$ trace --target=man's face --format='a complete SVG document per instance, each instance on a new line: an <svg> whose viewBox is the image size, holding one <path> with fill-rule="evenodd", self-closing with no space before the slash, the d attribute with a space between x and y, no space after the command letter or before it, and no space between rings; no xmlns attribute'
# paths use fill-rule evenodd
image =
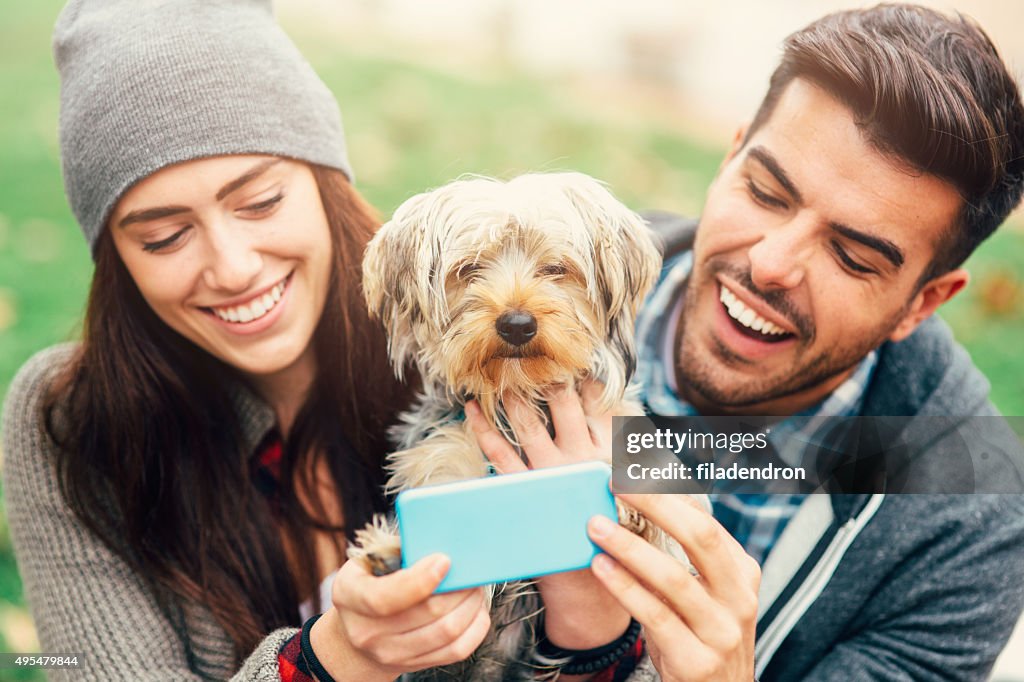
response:
<svg viewBox="0 0 1024 682"><path fill-rule="evenodd" d="M694 250L695 260L677 340L680 349L677 373L682 393L701 410L787 415L817 402L845 380L865 354L888 338L898 340L908 335L927 314L963 284L935 293L929 285L919 291L916 284L935 253L935 245L953 225L962 201L953 187L932 176L914 174L864 141L848 109L824 91L797 79L787 87L770 117L740 149L738 139L708 193Z"/></svg>

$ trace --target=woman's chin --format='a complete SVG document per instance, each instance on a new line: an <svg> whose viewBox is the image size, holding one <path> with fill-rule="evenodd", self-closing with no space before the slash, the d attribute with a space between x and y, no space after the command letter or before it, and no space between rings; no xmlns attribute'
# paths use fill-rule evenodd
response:
<svg viewBox="0 0 1024 682"><path fill-rule="evenodd" d="M255 379L272 377L289 371L301 366L306 352L311 346L308 342L304 344L295 342L279 344L260 344L256 347L243 350L233 349L223 349L219 352L212 353L223 362L249 377Z"/></svg>

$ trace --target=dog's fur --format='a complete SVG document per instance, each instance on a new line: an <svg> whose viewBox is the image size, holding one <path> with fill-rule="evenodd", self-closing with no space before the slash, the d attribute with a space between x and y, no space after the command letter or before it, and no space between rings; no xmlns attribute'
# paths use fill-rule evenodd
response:
<svg viewBox="0 0 1024 682"><path fill-rule="evenodd" d="M542 391L557 384L575 387L588 376L604 384L599 406L618 415L643 415L642 407L627 391L637 358L632 329L638 306L655 281L662 259L643 220L616 200L599 182L578 172L522 175L506 183L482 177L460 180L407 200L369 244L363 263L365 296L370 310L387 328L391 361L400 377L409 365L417 369L424 385L421 397L394 431L398 451L390 457L388 494L424 485L487 476L489 466L462 415L466 400L476 398L486 419L515 441L501 402L504 395L516 395L543 412ZM513 583L495 588L492 606L492 631L476 653L465 663L413 675L412 679L499 680L536 680L537 670L528 659L542 606L531 583ZM393 522L380 520L359 533L348 555L380 573L396 569L401 554ZM522 311L536 318L537 333L530 341L518 346L505 342L496 330L496 320L507 311ZM620 521L665 548L666 536L635 512L620 505Z"/></svg>

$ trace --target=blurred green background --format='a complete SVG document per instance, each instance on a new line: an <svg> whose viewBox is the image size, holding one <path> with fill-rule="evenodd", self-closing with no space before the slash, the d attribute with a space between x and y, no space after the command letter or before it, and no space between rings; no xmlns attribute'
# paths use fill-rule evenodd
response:
<svg viewBox="0 0 1024 682"><path fill-rule="evenodd" d="M469 172L508 177L529 170L577 169L605 180L619 197L635 208L663 208L693 215L700 211L701 198L730 139L726 134L695 135L682 107L671 109L652 92L623 90L619 100L610 100L602 91L556 80L527 77L508 65L495 64L484 73L421 66L376 52L345 50L313 25L301 23L286 27L340 100L359 188L385 217L407 196ZM49 35L61 2L7 3L0 27L0 354L0 398L18 368L33 352L77 334L91 272L91 260L63 195L56 136L59 86L49 49ZM1019 350L1024 328L1021 274L1024 270L1024 236L1019 217L982 246L970 262L974 278L969 288L942 312L993 385L992 398L1005 414L1024 415L1024 357ZM5 524L0 513L0 651L31 651L38 646L27 614ZM43 679L37 672L0 670L0 680Z"/></svg>

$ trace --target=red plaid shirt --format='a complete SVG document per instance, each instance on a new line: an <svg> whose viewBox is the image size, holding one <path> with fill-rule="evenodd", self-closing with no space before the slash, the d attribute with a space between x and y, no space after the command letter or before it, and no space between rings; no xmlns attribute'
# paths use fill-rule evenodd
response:
<svg viewBox="0 0 1024 682"><path fill-rule="evenodd" d="M278 434L272 434L264 443L256 458L255 484L260 491L266 495L275 509L279 506L280 464L282 453L282 444ZM301 638L302 632L301 628L294 636L285 642L279 651L278 658L280 677L283 682L318 682L307 666L301 651ZM616 663L592 677L590 682L624 682L633 671L645 652L642 636L632 648Z"/></svg>

